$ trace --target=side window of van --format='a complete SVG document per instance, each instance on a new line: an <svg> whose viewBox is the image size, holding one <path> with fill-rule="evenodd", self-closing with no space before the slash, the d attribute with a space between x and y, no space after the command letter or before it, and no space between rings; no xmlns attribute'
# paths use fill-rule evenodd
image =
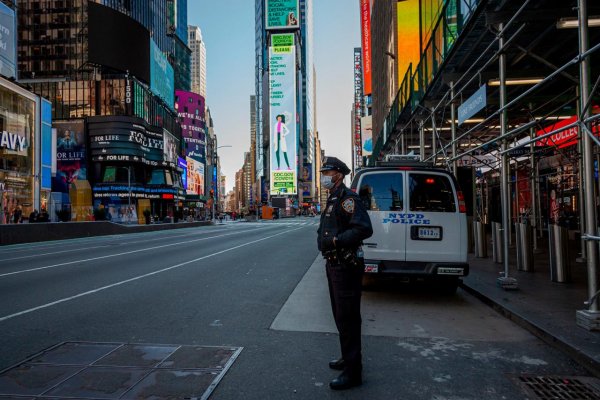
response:
<svg viewBox="0 0 600 400"><path fill-rule="evenodd" d="M448 212L456 212L456 207L454 198L453 187L448 177L441 175L437 175L424 173L414 174L409 174L410 206L410 211Z"/></svg>
<svg viewBox="0 0 600 400"><path fill-rule="evenodd" d="M361 180L358 193L367 210L376 211L403 211L403 173L395 172L390 173L369 173L364 175Z"/></svg>

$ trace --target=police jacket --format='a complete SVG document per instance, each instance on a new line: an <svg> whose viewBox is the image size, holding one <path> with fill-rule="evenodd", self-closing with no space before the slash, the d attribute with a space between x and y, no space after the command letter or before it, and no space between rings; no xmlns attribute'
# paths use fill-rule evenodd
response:
<svg viewBox="0 0 600 400"><path fill-rule="evenodd" d="M364 205L357 194L350 190L342 182L329 196L326 207L322 212L318 234L318 250L324 252L336 249L356 249L361 245L363 240L372 236L373 232L371 222ZM333 240L334 236L336 238L334 247Z"/></svg>

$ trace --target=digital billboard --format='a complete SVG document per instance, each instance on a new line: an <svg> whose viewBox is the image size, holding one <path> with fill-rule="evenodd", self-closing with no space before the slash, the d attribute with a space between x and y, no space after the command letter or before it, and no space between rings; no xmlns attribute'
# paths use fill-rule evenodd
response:
<svg viewBox="0 0 600 400"><path fill-rule="evenodd" d="M54 122L53 127L56 131L56 175L53 179L52 186L52 191L59 192L68 193L70 185L78 180L87 180L86 157L86 141L84 133L84 120L76 120L67 122Z"/></svg>
<svg viewBox="0 0 600 400"><path fill-rule="evenodd" d="M179 140L174 136L165 130L163 130L163 151L164 159L168 164L173 166L177 165L178 152L179 144Z"/></svg>
<svg viewBox="0 0 600 400"><path fill-rule="evenodd" d="M265 6L266 30L275 30L299 28L300 17L299 12L299 0L265 0Z"/></svg>
<svg viewBox="0 0 600 400"><path fill-rule="evenodd" d="M150 83L150 33L145 27L126 15L109 7L93 2L87 2L88 12L88 62L109 67L124 72L128 71L132 75L142 80L146 83Z"/></svg>
<svg viewBox="0 0 600 400"><path fill-rule="evenodd" d="M398 37L397 40L398 46L397 53L398 75L398 84L400 87L411 62L413 67L413 74L420 59L420 27L419 22L420 4L420 0L406 0L397 3L397 23L398 29L397 33Z"/></svg>
<svg viewBox="0 0 600 400"><path fill-rule="evenodd" d="M167 105L172 109L174 106L174 69L168 61L166 57L155 42L151 39L150 44L150 88L153 93L164 100Z"/></svg>
<svg viewBox="0 0 600 400"><path fill-rule="evenodd" d="M372 129L372 116L366 116L361 118L361 136L362 152L362 156L368 156L372 155L373 148Z"/></svg>
<svg viewBox="0 0 600 400"><path fill-rule="evenodd" d="M275 195L282 194L297 195L297 189L297 160L296 99L296 54L293 34L283 34L279 35L272 35L273 45L269 47L269 77L271 129L270 162L270 194Z"/></svg>
<svg viewBox="0 0 600 400"><path fill-rule="evenodd" d="M191 92L177 90L175 93L175 110L177 111L182 131L182 137L185 143L184 150L184 154L201 162L205 163L206 154L206 143L205 102L204 96Z"/></svg>
<svg viewBox="0 0 600 400"><path fill-rule="evenodd" d="M199 195L204 196L205 192L205 173L204 164L190 157L186 157L187 165L187 188L186 193L190 195Z"/></svg>
<svg viewBox="0 0 600 400"><path fill-rule="evenodd" d="M361 25L362 47L363 58L362 56L363 74L363 94L368 97L372 92L372 81L371 58L372 51L371 48L371 29L370 0L360 0L360 4L361 10L360 9Z"/></svg>
<svg viewBox="0 0 600 400"><path fill-rule="evenodd" d="M0 75L9 78L16 78L16 26L16 18L15 11L3 3L0 2Z"/></svg>
<svg viewBox="0 0 600 400"><path fill-rule="evenodd" d="M182 179L183 189L187 191L187 186L188 188L187 181L187 163L185 158L179 157L177 163L178 167L182 169Z"/></svg>

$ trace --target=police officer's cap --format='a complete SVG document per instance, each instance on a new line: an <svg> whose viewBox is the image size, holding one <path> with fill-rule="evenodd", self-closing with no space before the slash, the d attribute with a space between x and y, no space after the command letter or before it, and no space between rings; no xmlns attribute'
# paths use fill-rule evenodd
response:
<svg viewBox="0 0 600 400"><path fill-rule="evenodd" d="M322 168L320 170L321 172L328 171L337 171L345 175L349 174L351 171L344 162L335 157L324 157Z"/></svg>

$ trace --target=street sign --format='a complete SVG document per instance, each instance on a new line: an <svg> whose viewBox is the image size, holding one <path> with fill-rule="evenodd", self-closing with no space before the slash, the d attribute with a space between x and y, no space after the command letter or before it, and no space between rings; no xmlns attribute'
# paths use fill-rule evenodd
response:
<svg viewBox="0 0 600 400"><path fill-rule="evenodd" d="M458 125L460 125L481 110L486 106L487 100L486 85L483 85L470 97L461 105L458 108Z"/></svg>

